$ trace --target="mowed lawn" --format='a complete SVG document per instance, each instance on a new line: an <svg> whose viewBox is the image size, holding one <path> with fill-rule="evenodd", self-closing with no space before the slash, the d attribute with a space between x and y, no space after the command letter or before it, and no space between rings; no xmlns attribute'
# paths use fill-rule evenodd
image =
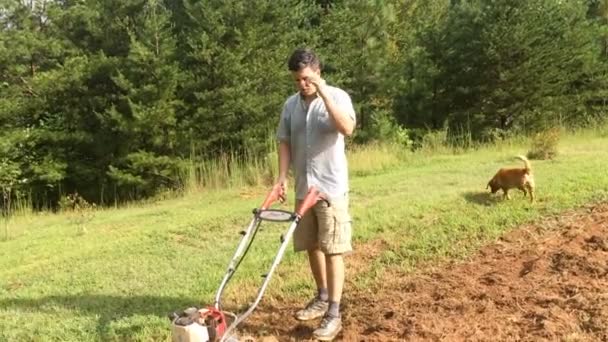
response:
<svg viewBox="0 0 608 342"><path fill-rule="evenodd" d="M267 188L254 187L190 193L180 198L136 204L121 208L97 210L88 217L75 213L22 215L0 225L0 341L169 341L169 321L165 315L171 311L210 302L240 237L238 233L251 221L251 210L263 201ZM364 287L377 279L385 267L415 268L418 262L461 257L518 224L591 202L608 199L608 135L588 132L564 137L560 143L558 156L553 160L532 162L537 185L537 203L531 204L516 190L511 201L502 201L499 196L489 196L485 188L488 180L500 166L520 166L521 162L512 157L528 152L528 143L505 143L464 153L422 153L384 156L395 152L369 151L369 159L360 153L351 157L351 196L355 249L370 240L385 239L387 248L374 262L374 274L354 274L355 286ZM227 292L227 301L243 304L252 298L278 247L280 234L287 225L264 223L255 243ZM289 250L264 299L297 296L306 299L313 287L304 257Z"/></svg>

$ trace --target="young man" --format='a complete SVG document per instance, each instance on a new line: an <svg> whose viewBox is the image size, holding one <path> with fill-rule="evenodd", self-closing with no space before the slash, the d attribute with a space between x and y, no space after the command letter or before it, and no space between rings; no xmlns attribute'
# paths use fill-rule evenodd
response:
<svg viewBox="0 0 608 342"><path fill-rule="evenodd" d="M296 49L287 63L298 91L287 99L284 105L279 124L277 135L279 142L279 183L283 188L282 199L286 197L288 168L292 167L295 178L296 207L305 196L310 186L315 186L328 200L319 202L305 214L294 233L294 248L296 252L307 251L311 271L317 286L317 295L301 310L296 313L296 319L305 321L323 317L319 327L312 333L316 339L326 341L333 340L341 330L340 302L344 281L344 271L343 254L352 251L351 242L351 220L348 209L348 172L344 138L352 134L356 123L355 112L349 95L341 89L327 85L321 77L321 64L314 52L308 49Z"/></svg>

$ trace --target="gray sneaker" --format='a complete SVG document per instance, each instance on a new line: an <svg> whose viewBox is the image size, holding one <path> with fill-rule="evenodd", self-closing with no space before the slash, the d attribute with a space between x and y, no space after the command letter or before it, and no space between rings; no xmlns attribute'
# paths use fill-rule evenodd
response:
<svg viewBox="0 0 608 342"><path fill-rule="evenodd" d="M324 341L332 341L338 335L342 328L341 317L336 317L328 315L325 315L322 320L319 328L313 331L313 335L317 340Z"/></svg>
<svg viewBox="0 0 608 342"><path fill-rule="evenodd" d="M328 301L324 301L320 300L318 296L313 299L306 305L304 309L297 311L295 317L297 320L304 321L315 319L324 316L328 309L329 304Z"/></svg>

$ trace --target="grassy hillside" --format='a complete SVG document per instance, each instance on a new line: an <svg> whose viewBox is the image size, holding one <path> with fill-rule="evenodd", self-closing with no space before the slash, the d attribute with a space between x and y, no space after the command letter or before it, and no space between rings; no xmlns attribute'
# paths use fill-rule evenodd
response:
<svg viewBox="0 0 608 342"><path fill-rule="evenodd" d="M251 210L263 200L267 189L257 187L195 192L179 198L139 204L117 209L97 210L89 214L76 213L21 215L1 224L3 239L0 243L0 340L23 341L167 340L170 333L166 313L195 304L209 303L240 237L238 233L251 220ZM387 249L374 262L377 273L352 275L356 286L365 286L386 267L412 268L420 261L459 257L518 224L592 201L608 199L608 135L597 132L569 135L560 142L559 155L552 161L532 161L537 184L538 201L533 206L516 191L513 200L506 202L485 192L485 185L494 172L503 165L521 165L513 156L528 151L527 141L506 143L465 153L438 152L409 154L386 150L371 149L351 154L352 213L354 218L355 249L366 241L380 239L387 240ZM252 296L278 246L280 233L287 226L267 223L228 291L227 300L242 303ZM308 296L312 284L304 257L289 251L270 285L267 298L274 296Z"/></svg>

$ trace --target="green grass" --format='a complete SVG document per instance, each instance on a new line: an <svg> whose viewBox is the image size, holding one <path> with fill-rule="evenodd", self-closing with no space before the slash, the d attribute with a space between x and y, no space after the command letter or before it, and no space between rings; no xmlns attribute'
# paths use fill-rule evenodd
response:
<svg viewBox="0 0 608 342"><path fill-rule="evenodd" d="M210 303L240 236L238 232L246 226L251 218L251 210L263 200L266 186L236 187L223 190L191 192L180 198L131 205L122 208L97 210L83 222L75 213L19 215L1 224L8 234L0 243L0 341L160 341L169 339L168 312L195 304ZM387 266L411 270L420 262L462 257L516 225L595 201L608 199L608 135L604 132L584 133L564 137L560 144L558 157L552 161L532 161L537 183L538 202L532 205L516 192L513 200L505 202L486 193L485 185L494 172L503 165L520 165L512 156L527 153L527 141L505 143L465 153L403 153L393 148L370 148L353 152L350 156L351 164L352 213L354 220L355 249L368 240L385 239L389 247L374 262L374 273L350 275L356 287L370 286ZM253 248L229 287L225 301L242 304L252 297L278 246L280 232L287 227L280 224L265 224ZM272 281L266 299L309 295L312 284L304 257L289 250Z"/></svg>

